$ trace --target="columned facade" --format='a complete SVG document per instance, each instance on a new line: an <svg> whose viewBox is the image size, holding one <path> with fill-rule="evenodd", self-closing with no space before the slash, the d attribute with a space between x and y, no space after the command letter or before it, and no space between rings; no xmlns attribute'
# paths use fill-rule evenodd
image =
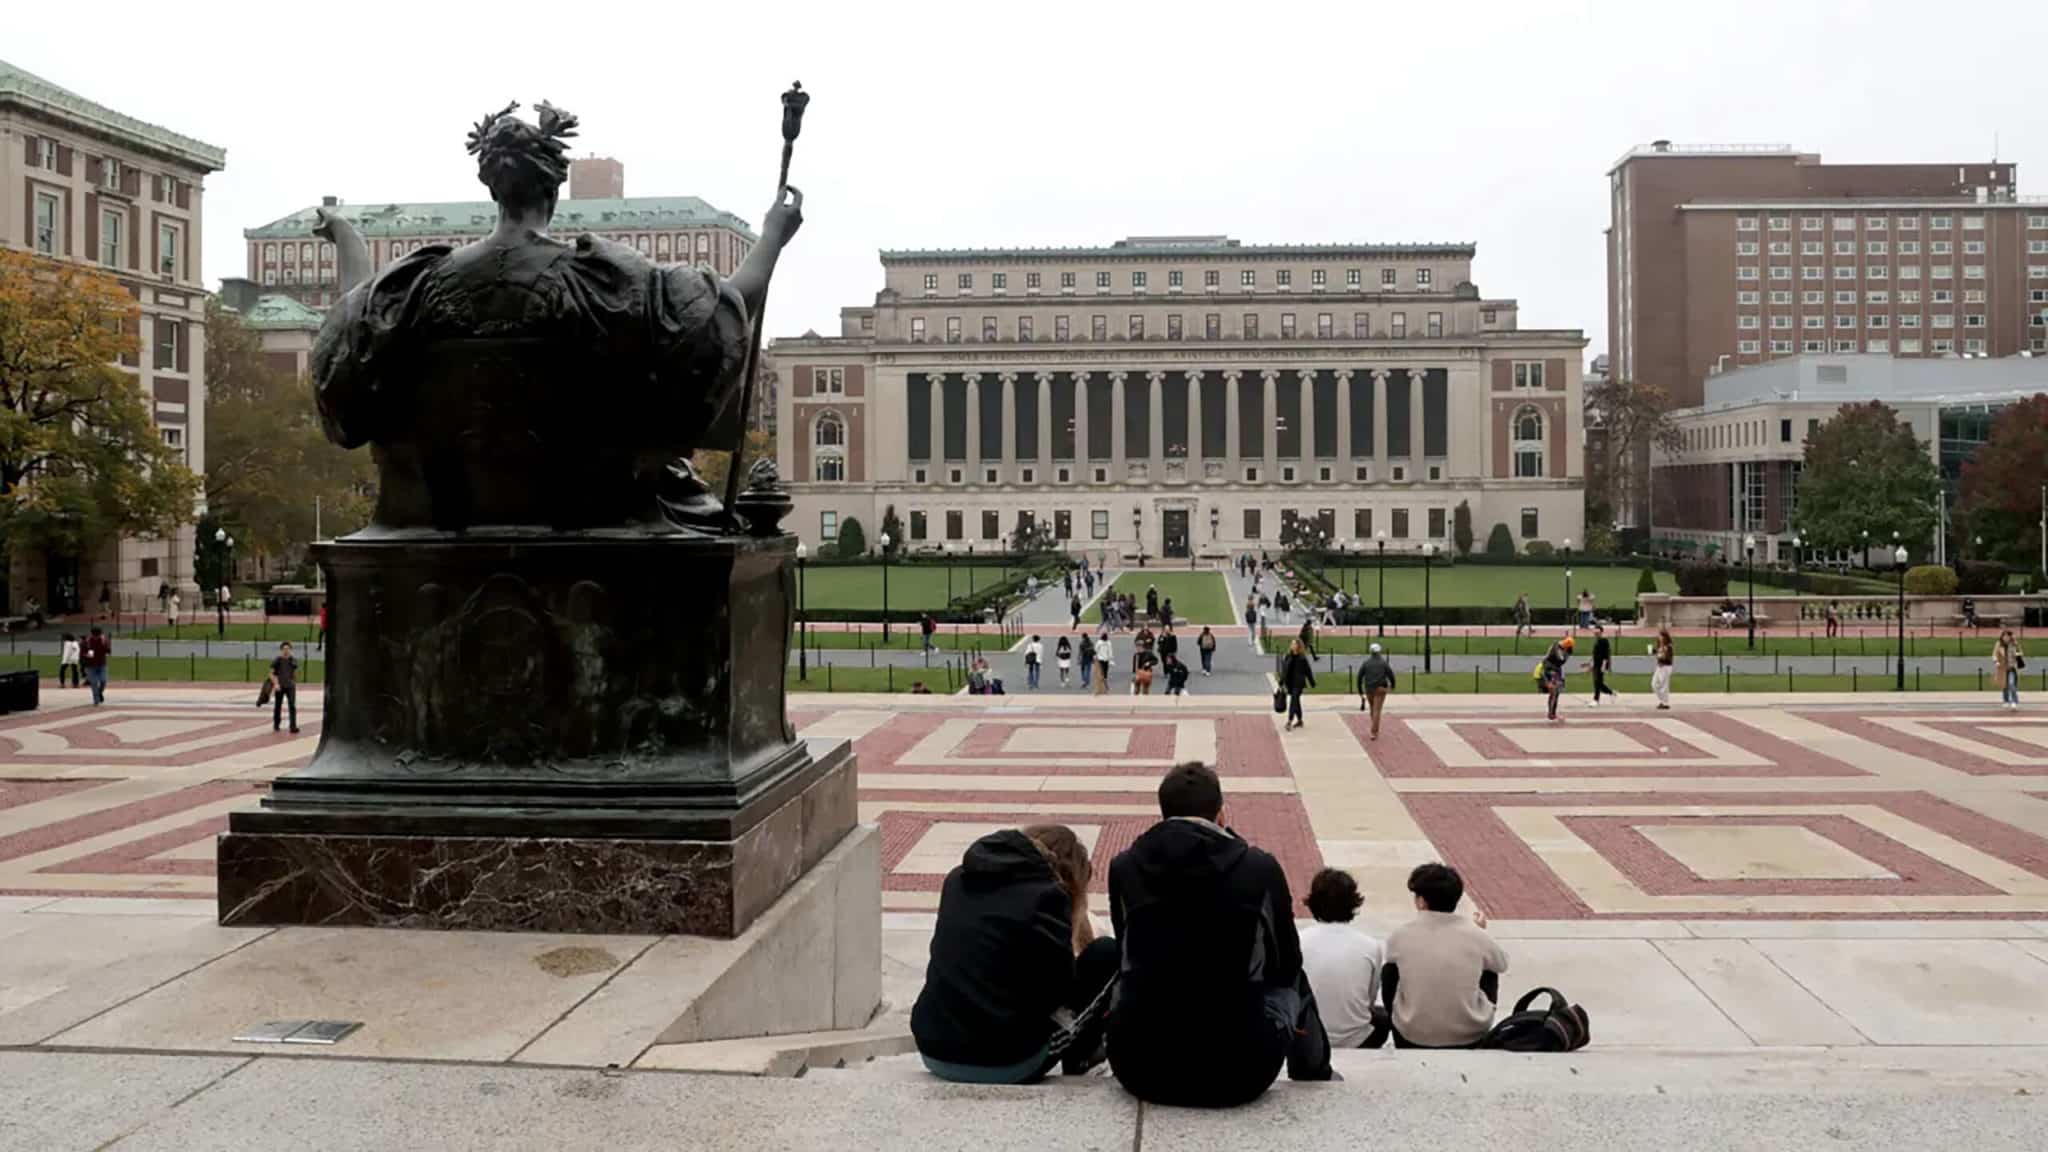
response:
<svg viewBox="0 0 2048 1152"><path fill-rule="evenodd" d="M1579 407L1580 332L1518 330L1513 301L1483 300L1469 281L1469 247L1254 248L1210 240L1132 242L1096 250L884 254L888 283L873 306L845 310L842 336L775 341L770 354L789 389L778 418L782 467L799 505L789 524L815 547L829 543L846 518L860 518L870 540L892 505L914 551L1000 548L1021 523L1046 522L1071 550L1177 559L1280 547L1284 521L1321 520L1338 539L1370 541L1383 532L1390 548L1450 547L1456 506L1467 504L1478 542L1499 522L1520 540L1582 538ZM822 473L810 465L820 382L859 376L864 395L836 397L836 405L866 409L864 468Z"/></svg>

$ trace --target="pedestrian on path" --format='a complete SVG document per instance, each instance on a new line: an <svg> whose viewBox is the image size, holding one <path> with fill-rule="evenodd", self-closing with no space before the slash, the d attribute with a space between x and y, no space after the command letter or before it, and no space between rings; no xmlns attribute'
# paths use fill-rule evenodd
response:
<svg viewBox="0 0 2048 1152"><path fill-rule="evenodd" d="M90 685L94 707L103 703L108 677L108 663L111 652L111 642L98 624L91 627L81 649L81 661L86 682Z"/></svg>
<svg viewBox="0 0 2048 1152"><path fill-rule="evenodd" d="M289 704L290 733L295 734L299 732L296 713L296 678L298 667L290 642L280 644L279 655L271 662L270 679L273 692L273 732L278 731L288 700Z"/></svg>
<svg viewBox="0 0 2048 1152"><path fill-rule="evenodd" d="M1111 671L1113 664L1113 649L1111 639L1105 634L1098 643L1095 649L1097 682L1095 688L1095 695L1106 695L1109 689Z"/></svg>
<svg viewBox="0 0 2048 1152"><path fill-rule="evenodd" d="M80 671L81 646L74 634L67 632L62 635L60 654L59 677L60 687L82 687L82 679Z"/></svg>
<svg viewBox="0 0 2048 1152"><path fill-rule="evenodd" d="M1357 680L1361 710L1370 710L1370 738L1376 740L1379 734L1385 697L1396 687L1396 676L1379 643L1370 644L1368 657L1359 669Z"/></svg>
<svg viewBox="0 0 2048 1152"><path fill-rule="evenodd" d="M1287 697L1287 729L1299 728L1304 724L1301 695L1315 684L1311 660L1304 650L1303 645L1299 640L1293 642L1282 666L1280 680Z"/></svg>
<svg viewBox="0 0 2048 1152"><path fill-rule="evenodd" d="M1670 685L1675 666L1675 644L1668 628L1660 628L1656 641L1649 648L1654 664L1652 687L1658 701L1657 710L1670 710Z"/></svg>
<svg viewBox="0 0 2048 1152"><path fill-rule="evenodd" d="M2008 710L2017 710L2019 706L2018 686L2020 672L2025 668L2025 657L2011 629L2002 632L1994 652L1994 663L2001 690L2002 706Z"/></svg>
<svg viewBox="0 0 2048 1152"><path fill-rule="evenodd" d="M1078 595L1070 596L1071 628L1078 630L1080 626L1083 607L1082 601Z"/></svg>
<svg viewBox="0 0 2048 1152"><path fill-rule="evenodd" d="M181 594L174 588L170 594L168 601L168 612L169 622L174 626L178 624L181 614Z"/></svg>
<svg viewBox="0 0 2048 1152"><path fill-rule="evenodd" d="M1149 695L1158 663L1158 657L1149 645L1137 648L1133 658L1132 695Z"/></svg>
<svg viewBox="0 0 2048 1152"><path fill-rule="evenodd" d="M1836 602L1830 600L1825 609L1825 631L1826 637L1832 639L1838 636L1840 627L1839 616Z"/></svg>
<svg viewBox="0 0 2048 1152"><path fill-rule="evenodd" d="M1156 585L1148 585L1145 597L1147 617L1156 620L1159 614L1160 606L1160 597Z"/></svg>
<svg viewBox="0 0 2048 1152"><path fill-rule="evenodd" d="M1179 640L1169 622L1156 640L1156 648L1162 659L1178 656Z"/></svg>
<svg viewBox="0 0 2048 1152"><path fill-rule="evenodd" d="M1305 620L1298 634L1298 640L1307 651L1309 656L1312 660L1317 656L1315 627L1312 620Z"/></svg>
<svg viewBox="0 0 2048 1152"><path fill-rule="evenodd" d="M1595 637L1590 667L1593 679L1592 705L1597 707L1603 694L1618 698L1618 694L1607 683L1607 678L1612 672L1612 647L1602 625L1596 622L1592 625Z"/></svg>
<svg viewBox="0 0 2048 1152"><path fill-rule="evenodd" d="M1096 663L1097 648L1093 636L1083 633L1078 646L1078 654L1080 665L1080 686L1084 689L1090 688Z"/></svg>
<svg viewBox="0 0 2048 1152"><path fill-rule="evenodd" d="M1539 666L1541 685L1547 693L1548 718L1552 721L1558 720L1557 712L1559 700L1565 686L1566 670L1575 642L1571 635L1567 635L1552 644Z"/></svg>
<svg viewBox="0 0 2048 1152"><path fill-rule="evenodd" d="M1255 653L1261 650L1258 632L1258 610L1254 599L1248 598L1244 613L1244 621L1247 631L1247 638L1250 649Z"/></svg>
<svg viewBox="0 0 2048 1152"><path fill-rule="evenodd" d="M1024 654L1027 676L1027 686L1031 691L1040 687L1040 669L1043 652L1040 636L1034 634L1027 643Z"/></svg>
<svg viewBox="0 0 2048 1152"><path fill-rule="evenodd" d="M1197 643L1203 675L1208 676L1212 675L1214 654L1217 644L1215 635L1209 626L1205 625L1198 638Z"/></svg>
<svg viewBox="0 0 2048 1152"><path fill-rule="evenodd" d="M936 648L934 640L936 629L936 622L930 613L924 613L920 620L920 629L922 648L922 653L929 654L935 652Z"/></svg>
<svg viewBox="0 0 2048 1152"><path fill-rule="evenodd" d="M1588 629L1594 626L1593 618L1594 614L1594 597L1589 588L1581 591L1578 601L1578 628L1583 629Z"/></svg>
<svg viewBox="0 0 2048 1152"><path fill-rule="evenodd" d="M1513 616L1516 628L1515 639L1519 640L1524 634L1533 634L1527 594L1523 593L1518 596L1513 608Z"/></svg>
<svg viewBox="0 0 2048 1152"><path fill-rule="evenodd" d="M218 635L224 638L228 610L231 600L231 594L228 586L224 584L217 589L216 595Z"/></svg>
<svg viewBox="0 0 2048 1152"><path fill-rule="evenodd" d="M1170 696L1185 696L1189 671L1187 665L1176 656L1170 655L1165 658L1164 666L1167 683L1166 694Z"/></svg>
<svg viewBox="0 0 2048 1152"><path fill-rule="evenodd" d="M1169 628L1173 625L1175 618L1173 599L1168 596L1163 599L1161 610L1162 614L1162 622Z"/></svg>
<svg viewBox="0 0 2048 1152"><path fill-rule="evenodd" d="M1073 654L1073 646L1070 638L1063 636L1057 642L1055 648L1055 657L1058 665L1061 687L1069 687L1071 666Z"/></svg>

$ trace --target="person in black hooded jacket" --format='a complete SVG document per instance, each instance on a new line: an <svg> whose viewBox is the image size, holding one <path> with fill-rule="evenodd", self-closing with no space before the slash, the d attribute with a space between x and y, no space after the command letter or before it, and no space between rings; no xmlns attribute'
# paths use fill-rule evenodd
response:
<svg viewBox="0 0 2048 1152"><path fill-rule="evenodd" d="M1140 1100L1167 1105L1225 1107L1248 1103L1268 1090L1284 1062L1292 1080L1330 1080L1329 1043L1305 978L1287 882L1278 860L1223 828L1221 784L1213 770L1195 761L1171 769L1158 791L1163 818L1111 862L1108 886L1112 924L1123 951L1123 968L1109 1025L1108 1056L1113 1073Z"/></svg>
<svg viewBox="0 0 2048 1152"><path fill-rule="evenodd" d="M944 881L925 982L911 1013L911 1032L927 1069L944 1079L972 1083L1031 1083L1058 1067L1077 1074L1100 1062L1103 1034L1119 962L1116 940L1094 938L1085 898L1092 871L1085 847L1065 825L1042 825L993 833L974 842Z"/></svg>

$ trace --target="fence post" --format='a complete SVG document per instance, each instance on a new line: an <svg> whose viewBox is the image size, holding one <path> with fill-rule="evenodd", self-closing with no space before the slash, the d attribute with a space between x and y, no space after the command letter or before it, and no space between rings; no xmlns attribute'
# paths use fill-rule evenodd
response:
<svg viewBox="0 0 2048 1152"><path fill-rule="evenodd" d="M139 681L142 679L140 662L141 656L139 650L133 654L134 670L133 680Z"/></svg>
<svg viewBox="0 0 2048 1152"><path fill-rule="evenodd" d="M894 663L887 667L887 690L892 693L895 691L893 680Z"/></svg>
<svg viewBox="0 0 2048 1152"><path fill-rule="evenodd" d="M1732 692L1732 686L1730 674L1724 663L1723 667L1724 681L1724 694L1728 694Z"/></svg>
<svg viewBox="0 0 2048 1152"><path fill-rule="evenodd" d="M251 678L251 667L250 669L251 657L245 653L244 660L245 665L243 681L248 682Z"/></svg>
<svg viewBox="0 0 2048 1152"><path fill-rule="evenodd" d="M828 664L826 666L827 693L833 692L833 678L832 665Z"/></svg>
<svg viewBox="0 0 2048 1152"><path fill-rule="evenodd" d="M1859 691L1859 668L1852 665L1852 694Z"/></svg>
<svg viewBox="0 0 2048 1152"><path fill-rule="evenodd" d="M1478 694L1480 690L1480 672L1478 664L1476 662L1473 667L1474 689L1473 687L1474 694Z"/></svg>
<svg viewBox="0 0 2048 1152"><path fill-rule="evenodd" d="M1787 687L1788 693L1795 692L1794 681L1794 669L1788 668L1784 670L1787 678Z"/></svg>
<svg viewBox="0 0 2048 1152"><path fill-rule="evenodd" d="M196 654L188 653L188 659L189 679L196 683L197 678L196 673Z"/></svg>
<svg viewBox="0 0 2048 1152"><path fill-rule="evenodd" d="M1914 690L1917 692L1921 690L1921 670L1917 665L1914 671Z"/></svg>

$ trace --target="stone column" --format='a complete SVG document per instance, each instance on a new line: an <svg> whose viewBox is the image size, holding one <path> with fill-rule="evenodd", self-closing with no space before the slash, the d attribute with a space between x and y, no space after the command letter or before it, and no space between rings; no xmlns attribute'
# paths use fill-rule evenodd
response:
<svg viewBox="0 0 2048 1152"><path fill-rule="evenodd" d="M1278 480L1278 447L1277 370L1268 369L1261 372L1263 384L1263 403L1261 415L1264 423L1262 477L1268 484Z"/></svg>
<svg viewBox="0 0 2048 1152"><path fill-rule="evenodd" d="M1240 396L1239 387L1242 373L1237 370L1226 370L1223 374L1226 401L1225 422L1226 441L1225 450L1225 481L1234 484L1241 478L1240 438L1241 428Z"/></svg>
<svg viewBox="0 0 2048 1152"><path fill-rule="evenodd" d="M935 484L943 482L945 461L943 438L945 426L944 412L945 394L943 374L930 374L930 401L928 413L930 449L930 466L928 480Z"/></svg>
<svg viewBox="0 0 2048 1152"><path fill-rule="evenodd" d="M1093 474L1090 462L1088 415L1088 388L1089 372L1076 370L1072 373L1074 392L1074 465L1077 471L1076 478L1081 483L1091 483Z"/></svg>
<svg viewBox="0 0 2048 1152"><path fill-rule="evenodd" d="M1018 478L1013 466L1021 459L1017 449L1015 373L1000 373L1000 416L1001 430L999 455L1005 466L1003 477L1006 482L1013 482Z"/></svg>
<svg viewBox="0 0 2048 1152"><path fill-rule="evenodd" d="M1315 469L1315 446L1316 418L1314 401L1317 370L1306 369L1299 372L1300 384L1301 438L1300 458L1304 469L1302 476L1303 481L1313 481L1318 474Z"/></svg>
<svg viewBox="0 0 2048 1152"><path fill-rule="evenodd" d="M1388 372L1384 369L1375 369L1371 372L1373 415L1373 480L1377 483L1384 483L1389 479L1388 462L1389 433L1387 419Z"/></svg>
<svg viewBox="0 0 2048 1152"><path fill-rule="evenodd" d="M981 373L968 373L964 375L965 387L966 432L965 439L966 481L971 484L980 484L982 480L980 451L981 447L979 385Z"/></svg>
<svg viewBox="0 0 2048 1152"><path fill-rule="evenodd" d="M1198 369L1190 369L1185 373L1187 380L1187 400L1189 411L1187 422L1188 448L1186 460L1187 472L1190 482L1199 484L1204 478L1206 466L1203 439L1203 411L1202 400L1203 372ZM1195 533L1191 527L1191 539Z"/></svg>
<svg viewBox="0 0 2048 1152"><path fill-rule="evenodd" d="M1126 481L1126 431L1127 417L1125 405L1125 385L1127 373L1120 371L1110 372L1112 406L1111 419L1112 440L1110 456L1110 478L1112 483L1120 484Z"/></svg>
<svg viewBox="0 0 2048 1152"><path fill-rule="evenodd" d="M1423 394L1422 381L1424 369L1410 369L1408 376L1410 407L1409 415L1411 456L1409 466L1409 479L1415 481L1426 480L1424 441Z"/></svg>
<svg viewBox="0 0 2048 1152"><path fill-rule="evenodd" d="M1351 384L1354 373L1348 369L1340 369L1334 374L1337 383L1336 400L1337 437L1336 442L1337 466L1336 479L1349 483L1353 476L1352 453L1352 403Z"/></svg>
<svg viewBox="0 0 2048 1152"><path fill-rule="evenodd" d="M1151 371L1146 374L1149 388L1148 413L1149 420L1148 465L1148 479L1153 483L1160 483L1166 476L1166 447L1164 443L1163 394L1164 371Z"/></svg>
<svg viewBox="0 0 2048 1152"><path fill-rule="evenodd" d="M1051 394L1053 373L1039 372L1034 374L1037 381L1037 419L1038 435L1037 448L1039 465L1038 482L1042 484L1052 483L1055 475Z"/></svg>

